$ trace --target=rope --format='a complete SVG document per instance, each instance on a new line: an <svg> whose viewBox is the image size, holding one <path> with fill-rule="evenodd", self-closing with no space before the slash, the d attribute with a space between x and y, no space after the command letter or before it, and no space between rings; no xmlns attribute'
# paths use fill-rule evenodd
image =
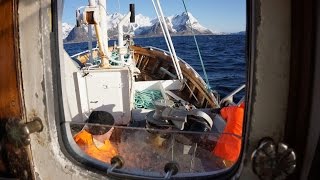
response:
<svg viewBox="0 0 320 180"><path fill-rule="evenodd" d="M201 64L205 78L207 85L207 89L211 89L211 87L209 83L208 77L205 69L202 57L200 51L196 37L194 33L193 27L190 19L189 14L186 7L185 2L186 1L182 0L184 7L185 11L187 14L191 29L191 31L193 35L195 43L197 48L198 54Z"/></svg>
<svg viewBox="0 0 320 180"><path fill-rule="evenodd" d="M110 57L109 58L109 64L112 66L118 66L124 64L119 60L119 56L117 52L112 52ZM95 65L99 65L101 62L101 58L99 57L95 58L94 57L92 64ZM126 54L124 57L124 62L127 63L129 62L131 57L130 58L130 54Z"/></svg>
<svg viewBox="0 0 320 180"><path fill-rule="evenodd" d="M159 99L163 99L162 95L160 90L145 90L141 91L136 91L135 94L135 98L134 96L135 103L134 101L135 108L148 109L153 109L155 108L154 104L154 100L155 101Z"/></svg>

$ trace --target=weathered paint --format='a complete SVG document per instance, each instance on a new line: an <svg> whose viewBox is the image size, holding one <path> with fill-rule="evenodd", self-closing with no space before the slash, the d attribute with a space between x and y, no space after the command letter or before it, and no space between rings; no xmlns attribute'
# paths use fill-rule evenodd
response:
<svg viewBox="0 0 320 180"><path fill-rule="evenodd" d="M58 117L56 117L55 111L58 111L54 104L53 92L54 85L53 81L54 73L51 66L51 24L51 0L26 0L24 1L19 1L19 27L20 45L21 59L22 77L24 84L23 93L25 101L26 113L26 119L30 119L35 115L41 118L44 126L43 132L31 134L31 147L34 169L34 175L36 179L50 180L61 179L87 179L102 178L75 165L63 154L58 141L58 130L56 124L56 119L58 122Z"/></svg>
<svg viewBox="0 0 320 180"><path fill-rule="evenodd" d="M18 121L23 118L23 110L21 94L20 68L19 59L19 52L18 47L19 43L18 38L18 25L17 21L18 17L17 11L17 1L1 1L0 4L0 56L0 133L0 155L0 176L9 178L14 177L20 177L20 179L32 179L32 172L29 158L30 148L19 148L16 144L8 142L5 133L15 134L14 128L5 128L8 120L20 122Z"/></svg>
<svg viewBox="0 0 320 180"><path fill-rule="evenodd" d="M257 147L259 140L264 137L272 137L277 142L282 140L284 132L286 117L288 92L289 90L289 76L291 44L291 0L285 0L282 1L272 0L267 1L261 0L256 2L256 16L254 17L256 25L257 25L253 31L257 39L253 39L256 46L252 50L254 54L252 61L253 68L252 75L253 79L251 96L252 100L251 108L251 114L248 115L248 118L251 123L249 133L249 142L247 148L242 175L242 179L254 179L258 177L253 174L251 167L251 155L255 147Z"/></svg>

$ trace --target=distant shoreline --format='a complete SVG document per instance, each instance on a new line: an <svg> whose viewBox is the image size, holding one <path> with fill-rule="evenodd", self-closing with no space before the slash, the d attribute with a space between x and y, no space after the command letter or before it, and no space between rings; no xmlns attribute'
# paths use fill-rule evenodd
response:
<svg viewBox="0 0 320 180"><path fill-rule="evenodd" d="M243 36L246 34L229 33L231 34L199 34L195 36L240 36L238 35ZM155 35L153 36L138 36L134 37L134 39L138 39L151 38L160 38L164 36L159 35ZM80 43L89 42L87 41L71 41L69 42L63 42L63 44L71 44ZM179 37L192 36L194 35L170 35L173 37ZM111 38L113 39L109 39L110 42L110 40L113 41L117 41L117 39L115 38ZM98 40L94 40L91 42L95 42Z"/></svg>

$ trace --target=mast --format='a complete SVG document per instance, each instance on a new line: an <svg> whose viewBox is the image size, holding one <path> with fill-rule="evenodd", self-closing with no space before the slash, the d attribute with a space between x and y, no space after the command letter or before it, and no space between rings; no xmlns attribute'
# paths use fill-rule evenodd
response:
<svg viewBox="0 0 320 180"><path fill-rule="evenodd" d="M107 8L107 0L98 0L98 3L100 15L101 21L100 20L101 32L101 36L103 44L105 49L104 52L105 52L107 57L110 57L110 54L108 50L108 41L107 24L107 16L106 12ZM93 0L88 0L91 1Z"/></svg>
<svg viewBox="0 0 320 180"><path fill-rule="evenodd" d="M97 0L88 0L89 5L87 6L81 7L76 10L77 27L78 26L82 24L88 25L89 35L89 39L91 38L91 31L92 33L91 25L94 25L95 30L97 39L99 46L99 54L101 58L101 62L100 67L103 68L109 68L110 66L109 62L108 49L107 23L106 12L106 0L98 0L98 4L96 4ZM92 45L89 40L89 46L90 52L92 49ZM84 12L80 13L80 9L82 9L83 7L83 11Z"/></svg>

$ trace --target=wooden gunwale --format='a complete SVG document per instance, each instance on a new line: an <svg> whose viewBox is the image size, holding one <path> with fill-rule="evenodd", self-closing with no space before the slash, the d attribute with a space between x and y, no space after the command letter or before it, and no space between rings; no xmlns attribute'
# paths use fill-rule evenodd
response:
<svg viewBox="0 0 320 180"><path fill-rule="evenodd" d="M184 62L180 61L179 62L182 73L186 81L187 82L191 89L191 92L186 85L179 95L183 95L185 99L189 100L193 98L194 100L193 93L200 102L195 103L199 106L203 108L208 106L213 108L217 108L217 105L213 102L213 98L215 98L212 94L207 92L205 85L194 71L192 68L188 68L186 64ZM136 46L132 46L131 49L134 50L134 56L137 57L142 56L140 55L147 57L152 57L148 62L148 66L153 66L152 69L159 69L158 65L161 64L161 67L171 67L165 69L169 69L172 74L176 74L176 73L173 67L173 63L171 59L171 56L168 55L163 52L157 50L153 50ZM151 77L155 77L152 75L152 71L147 72L143 71L146 73L151 73L149 74ZM154 76L157 77L162 77L161 75L159 76ZM187 96L187 98L185 94L189 94ZM153 71L156 72L160 72L158 71ZM158 62L161 61L161 63ZM171 76L170 79L172 79ZM152 61L154 62L149 62ZM144 62L139 62L142 63Z"/></svg>

